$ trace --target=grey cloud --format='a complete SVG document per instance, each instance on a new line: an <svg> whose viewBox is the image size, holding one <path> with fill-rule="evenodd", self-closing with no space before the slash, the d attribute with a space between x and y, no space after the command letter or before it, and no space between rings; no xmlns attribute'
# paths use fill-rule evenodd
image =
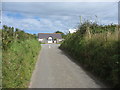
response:
<svg viewBox="0 0 120 90"><path fill-rule="evenodd" d="M44 3L40 2L34 3L26 2L20 3L22 2L17 3L13 2L4 2L3 5L3 13L4 19L3 19L5 24L12 25L21 28L21 25L23 29L31 30L35 30L36 34L38 32L54 32L55 30L59 30L64 31L70 28L75 28L78 24L80 21L79 15L80 16L84 17L83 18L95 20L95 15L97 15L99 20L101 23L102 24L108 24L113 22L116 23L117 21L118 10L117 9L117 3L113 2L99 3L91 2L88 3L78 2L67 3L63 2L65 3L46 2ZM19 20L12 17L5 16L6 14L4 13L10 13L14 14L15 13L19 13L23 15L25 17L19 21ZM36 16L37 18L38 16L39 20L35 19ZM17 20L18 24L15 23Z"/></svg>
<svg viewBox="0 0 120 90"><path fill-rule="evenodd" d="M108 12L111 10L113 10L113 12L117 10L114 9L116 9L116 3L109 3L111 2L105 3L94 3L96 2L90 3L76 2L70 3L66 2L68 3L63 2L65 3L57 3L53 2L39 3L33 2L35 3L28 2L30 3L26 2L28 3L24 2L23 3L19 2L21 3L3 3L3 10L9 11L13 11L18 12L16 11L23 13L21 12L26 13L32 13L40 15L58 15L63 16L61 15L66 16L70 15L73 16L78 16L82 14L84 15L85 14L90 14L90 15L92 14ZM115 7L113 7L114 5Z"/></svg>

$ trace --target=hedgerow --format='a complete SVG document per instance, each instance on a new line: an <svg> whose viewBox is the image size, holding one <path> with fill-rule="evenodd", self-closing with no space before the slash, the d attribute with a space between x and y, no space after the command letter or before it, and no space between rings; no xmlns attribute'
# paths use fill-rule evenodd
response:
<svg viewBox="0 0 120 90"><path fill-rule="evenodd" d="M84 67L89 71L96 75L99 78L104 82L112 87L120 87L120 57L119 47L120 41L118 35L120 32L118 29L118 25L109 25L103 26L92 23L86 22L81 25L76 33L70 34L67 37L65 41L61 44L60 48L68 53L73 57Z"/></svg>
<svg viewBox="0 0 120 90"><path fill-rule="evenodd" d="M2 87L2 39L1 34L2 36L2 30L0 28L0 87Z"/></svg>
<svg viewBox="0 0 120 90"><path fill-rule="evenodd" d="M2 83L2 87L5 88L25 88L29 86L30 80L32 73L33 70L37 59L40 48L40 44L36 39L34 35L26 33L23 31L16 29L16 32L13 27L12 29L11 27L4 26L2 30L2 42L3 40L2 47L3 50L2 55L2 77L3 75Z"/></svg>

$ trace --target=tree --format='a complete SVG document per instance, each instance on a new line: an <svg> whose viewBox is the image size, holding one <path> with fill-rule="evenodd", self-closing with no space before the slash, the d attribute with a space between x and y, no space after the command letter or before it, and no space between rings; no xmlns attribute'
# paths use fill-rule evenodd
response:
<svg viewBox="0 0 120 90"><path fill-rule="evenodd" d="M60 31L56 31L55 33L59 33L64 34L64 33Z"/></svg>
<svg viewBox="0 0 120 90"><path fill-rule="evenodd" d="M60 33L62 37L63 38L67 37L66 36L63 32L59 31L54 32L56 33Z"/></svg>

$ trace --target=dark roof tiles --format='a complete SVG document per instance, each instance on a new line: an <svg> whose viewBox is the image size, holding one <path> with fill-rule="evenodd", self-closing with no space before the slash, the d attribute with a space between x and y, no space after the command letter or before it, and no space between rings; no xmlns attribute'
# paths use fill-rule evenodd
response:
<svg viewBox="0 0 120 90"><path fill-rule="evenodd" d="M42 39L43 38L47 38L51 36L52 37L55 39L55 38L59 39L63 39L62 38L60 33L38 33L38 38Z"/></svg>

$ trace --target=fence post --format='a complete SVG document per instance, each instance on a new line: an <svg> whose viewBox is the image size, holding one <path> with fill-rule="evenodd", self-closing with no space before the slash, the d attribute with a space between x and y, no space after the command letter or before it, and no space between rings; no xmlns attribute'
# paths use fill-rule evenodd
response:
<svg viewBox="0 0 120 90"><path fill-rule="evenodd" d="M90 40L91 38L91 33L89 27L87 27L87 33Z"/></svg>

